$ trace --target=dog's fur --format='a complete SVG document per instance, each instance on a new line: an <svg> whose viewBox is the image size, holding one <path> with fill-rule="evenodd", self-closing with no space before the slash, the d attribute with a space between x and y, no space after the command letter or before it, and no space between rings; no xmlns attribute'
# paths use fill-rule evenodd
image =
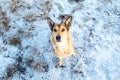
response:
<svg viewBox="0 0 120 80"><path fill-rule="evenodd" d="M53 44L53 46L55 53L59 59L59 61L58 65L61 66L62 64L62 58L63 58L70 55L76 56L76 52L75 54L74 51L70 36L69 31L71 24L72 20L72 16L68 16L67 18L64 16L62 16L62 20L61 24L57 24L52 21L49 17L47 17L47 21L49 25L52 32L52 34L50 38L50 39Z"/></svg>

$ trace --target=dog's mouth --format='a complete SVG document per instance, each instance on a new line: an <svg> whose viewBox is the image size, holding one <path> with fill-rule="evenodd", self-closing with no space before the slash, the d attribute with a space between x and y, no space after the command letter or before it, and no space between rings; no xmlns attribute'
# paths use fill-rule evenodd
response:
<svg viewBox="0 0 120 80"><path fill-rule="evenodd" d="M61 42L61 40L56 40L57 42Z"/></svg>

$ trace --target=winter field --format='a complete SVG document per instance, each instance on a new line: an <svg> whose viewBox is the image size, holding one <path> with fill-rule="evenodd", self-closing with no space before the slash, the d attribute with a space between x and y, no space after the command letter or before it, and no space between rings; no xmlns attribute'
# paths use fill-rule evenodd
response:
<svg viewBox="0 0 120 80"><path fill-rule="evenodd" d="M0 0L0 80L120 80L120 0ZM48 25L46 18L48 15L55 23L60 23L59 15L67 14L72 15L73 19L71 29L70 27L70 32L75 51L77 53L77 57L70 56L63 59L63 67L56 67L58 60L54 53L52 44L50 40L51 31Z"/></svg>

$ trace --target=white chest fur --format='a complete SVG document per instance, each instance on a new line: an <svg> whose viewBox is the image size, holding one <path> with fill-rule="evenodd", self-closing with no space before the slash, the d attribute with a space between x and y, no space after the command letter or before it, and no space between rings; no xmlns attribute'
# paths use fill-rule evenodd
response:
<svg viewBox="0 0 120 80"><path fill-rule="evenodd" d="M66 42L64 41L62 42L57 42L57 46L55 46L59 49L58 50L62 52L67 50L68 47Z"/></svg>

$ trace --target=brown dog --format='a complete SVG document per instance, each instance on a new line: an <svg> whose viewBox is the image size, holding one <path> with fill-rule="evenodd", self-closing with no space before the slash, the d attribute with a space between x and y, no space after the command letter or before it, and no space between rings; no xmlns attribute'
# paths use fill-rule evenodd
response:
<svg viewBox="0 0 120 80"><path fill-rule="evenodd" d="M50 38L50 39L53 44L53 46L55 53L59 59L59 61L58 65L61 66L62 64L62 58L63 58L70 55L76 56L76 52L75 54L74 51L70 36L69 31L71 24L72 20L72 16L67 17L67 18L63 16L62 19L62 20L61 24L58 24L54 23L48 16L47 19L48 23L52 32L52 34Z"/></svg>

